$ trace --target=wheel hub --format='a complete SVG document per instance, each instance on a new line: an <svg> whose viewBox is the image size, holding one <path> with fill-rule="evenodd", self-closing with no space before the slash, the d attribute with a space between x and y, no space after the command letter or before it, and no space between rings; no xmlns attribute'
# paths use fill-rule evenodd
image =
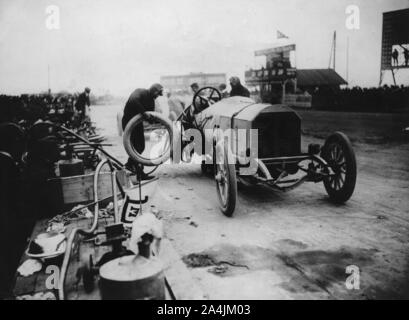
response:
<svg viewBox="0 0 409 320"><path fill-rule="evenodd" d="M223 172L219 171L215 177L215 179L218 183L223 184L226 182L226 178Z"/></svg>

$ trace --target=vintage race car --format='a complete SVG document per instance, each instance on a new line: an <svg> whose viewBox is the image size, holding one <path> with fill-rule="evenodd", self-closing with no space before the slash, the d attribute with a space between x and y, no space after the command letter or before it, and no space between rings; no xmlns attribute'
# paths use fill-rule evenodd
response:
<svg viewBox="0 0 409 320"><path fill-rule="evenodd" d="M232 97L223 99L216 88L206 87L199 90L193 98L192 104L181 113L177 120L178 126L173 125L172 140L180 142L173 143L172 150L179 150L192 149L202 157L202 170L206 173L210 168L214 175L222 212L227 216L232 216L235 210L237 195L237 182L248 184L263 184L275 190L285 191L293 189L306 181L323 182L330 199L336 203L345 203L352 195L355 188L357 172L356 159L351 143L346 135L340 132L335 132L327 138L323 146L310 144L306 153L301 151L301 120L297 113L288 106L257 103L252 99L244 97ZM174 157L174 162L183 161L183 157ZM201 140L196 138L199 131ZM175 135L181 139L174 139Z"/></svg>
<svg viewBox="0 0 409 320"><path fill-rule="evenodd" d="M333 202L340 203L346 202L352 195L355 187L357 171L355 155L351 143L345 134L336 132L328 137L323 146L310 144L306 153L301 152L301 119L294 110L284 105L275 105L259 103L255 103L252 99L244 97L233 97L221 100L221 96L217 89L209 87L201 89L194 97L192 104L179 118L185 128L192 127L201 131L204 142L202 148L203 160L202 167L204 171L213 167L221 209L225 215L230 216L234 213L237 195L237 181L254 184L261 183L274 189L284 191L292 189L300 185L303 181L323 182L328 195Z"/></svg>

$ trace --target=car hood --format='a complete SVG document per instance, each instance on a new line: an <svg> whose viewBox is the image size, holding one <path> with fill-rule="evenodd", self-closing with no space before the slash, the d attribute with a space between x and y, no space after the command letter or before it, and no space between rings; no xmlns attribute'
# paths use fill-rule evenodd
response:
<svg viewBox="0 0 409 320"><path fill-rule="evenodd" d="M214 104L205 110L204 113L207 115L211 115L231 118L249 121L253 121L259 114L264 113L290 112L294 113L294 110L284 105L279 104L275 105L268 104L262 103L257 103L253 100L249 98L245 97L231 97L222 100Z"/></svg>

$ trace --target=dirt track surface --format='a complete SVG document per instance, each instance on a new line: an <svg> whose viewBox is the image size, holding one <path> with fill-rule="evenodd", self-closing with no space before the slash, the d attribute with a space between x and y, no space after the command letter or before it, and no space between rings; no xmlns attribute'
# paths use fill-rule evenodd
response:
<svg viewBox="0 0 409 320"><path fill-rule="evenodd" d="M191 271L194 279L209 299L356 299L409 298L409 268L408 264L409 226L409 143L375 145L355 143L358 165L358 178L356 190L352 198L347 204L339 206L329 203L323 184L307 183L289 193L277 193L260 186L240 188L236 210L233 218L227 218L219 211L214 179L203 175L198 165L164 165L158 170L159 184L152 206L165 223L166 235ZM345 283L348 276L345 269L350 265L358 266L360 271L360 290L347 290ZM117 145L111 149L124 160L120 137L111 137L110 141ZM303 136L304 151L308 142L323 143L321 139Z"/></svg>

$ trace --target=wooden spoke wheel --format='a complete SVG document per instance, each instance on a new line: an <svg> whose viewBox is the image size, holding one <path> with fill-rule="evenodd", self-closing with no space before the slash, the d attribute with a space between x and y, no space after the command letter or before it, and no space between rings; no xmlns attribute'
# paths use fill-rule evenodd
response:
<svg viewBox="0 0 409 320"><path fill-rule="evenodd" d="M233 214L235 209L237 198L237 185L235 165L234 163L229 163L229 158L227 148L224 148L216 153L215 154L214 159L217 159L214 164L215 170L215 176L217 192L220 204L221 211L228 217L231 217Z"/></svg>
<svg viewBox="0 0 409 320"><path fill-rule="evenodd" d="M324 179L324 186L331 200L336 203L344 203L351 197L354 191L356 183L357 171L356 158L350 141L346 135L340 132L336 132L327 139L322 150L322 157L328 162L328 177Z"/></svg>

